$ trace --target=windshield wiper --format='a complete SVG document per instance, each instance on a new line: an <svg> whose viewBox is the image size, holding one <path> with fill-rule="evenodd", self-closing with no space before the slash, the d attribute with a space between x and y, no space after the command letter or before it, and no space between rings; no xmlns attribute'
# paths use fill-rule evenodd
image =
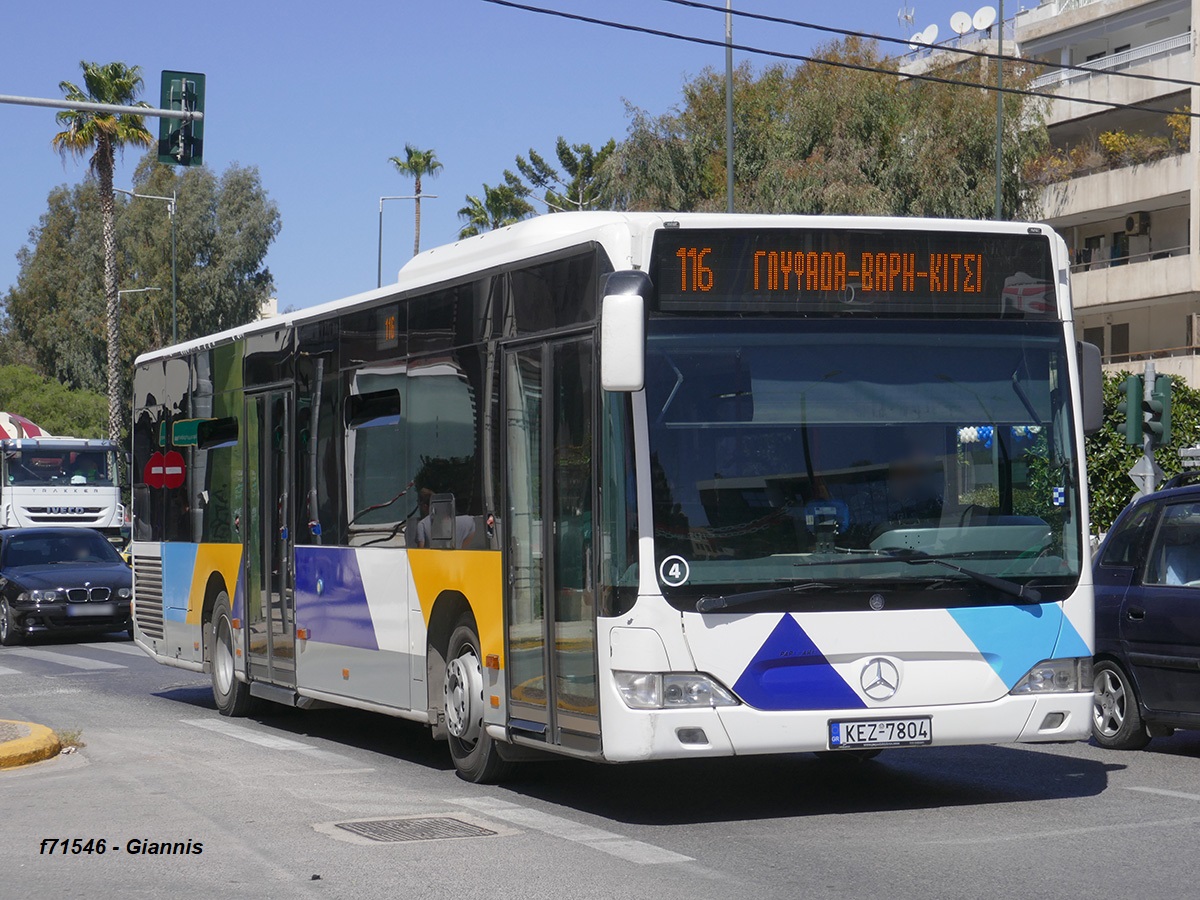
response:
<svg viewBox="0 0 1200 900"><path fill-rule="evenodd" d="M750 591L738 592L726 595L702 596L696 603L697 612L704 613L741 606L763 600L776 598L790 594L797 594L820 590L834 590L836 586L828 583L813 581L807 581L790 585Z"/></svg>
<svg viewBox="0 0 1200 900"><path fill-rule="evenodd" d="M944 558L916 550L895 550L885 552L893 558L911 565L924 564L938 565L956 572L989 587L1029 603L1039 603L1042 599L1041 594L1036 588L962 567L948 561Z"/></svg>

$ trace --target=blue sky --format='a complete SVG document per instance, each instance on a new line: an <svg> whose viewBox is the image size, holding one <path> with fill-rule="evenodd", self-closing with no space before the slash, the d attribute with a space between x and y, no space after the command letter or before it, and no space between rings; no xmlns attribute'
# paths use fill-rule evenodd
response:
<svg viewBox="0 0 1200 900"><path fill-rule="evenodd" d="M0 66L0 93L57 98L60 79L79 80L79 60L123 61L144 67L147 100L156 105L160 69L198 71L207 74L205 162L219 172L232 162L259 167L265 187L281 209L283 230L267 257L281 305L302 308L375 286L379 196L411 193L411 182L400 178L386 160L409 142L436 150L445 170L424 189L440 196L423 203L422 247L454 240L465 195L498 182L517 154L535 148L550 156L557 135L596 145L627 132L626 101L657 114L677 104L682 84L706 66L723 67L723 51L530 14L473 0L405 0L327 3L208 0L182 5L126 1L97 15L96 4L64 0L53 4L12 2L6 10ZM52 110L0 105L0 292L17 278L15 255L43 211L51 187L83 178L84 164L60 160L48 146L55 127ZM535 4L720 40L724 33L723 16L654 0L528 0ZM911 33L896 21L900 0L859 0L845 4L789 0L734 0L737 8L898 36ZM734 41L801 54L829 38L809 31L736 19ZM384 283L412 254L412 204L392 201L385 209ZM934 0L912 0L918 29L935 21L946 35L951 12L981 5ZM136 156L130 153L121 164L115 184L128 187Z"/></svg>

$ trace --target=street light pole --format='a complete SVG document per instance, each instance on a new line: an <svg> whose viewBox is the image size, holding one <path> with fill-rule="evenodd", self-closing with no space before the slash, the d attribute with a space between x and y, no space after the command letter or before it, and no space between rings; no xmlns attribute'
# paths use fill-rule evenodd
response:
<svg viewBox="0 0 1200 900"><path fill-rule="evenodd" d="M177 322L177 264L175 215L177 203L177 193L173 190L171 197L141 194L127 190L114 188L115 191L136 198L162 201L167 204L171 235L172 318L172 344L178 343Z"/></svg>
<svg viewBox="0 0 1200 900"><path fill-rule="evenodd" d="M1002 175L1003 167L1002 144L1003 118L1003 55L1004 7L1003 0L999 0L998 27L996 117L995 158L995 187L994 218L998 220L1002 218L1003 209L1002 204Z"/></svg>
<svg viewBox="0 0 1200 900"><path fill-rule="evenodd" d="M377 274L377 288L382 286L382 261L383 239L383 218L384 202L394 200L412 200L417 201L427 199L437 199L438 195L423 193L411 195L383 196L379 197L379 207Z"/></svg>
<svg viewBox="0 0 1200 900"><path fill-rule="evenodd" d="M727 0L725 29L726 35L726 51L725 55L726 69L726 121L727 213L734 213L734 133L733 110L733 62L732 31L733 27L732 0Z"/></svg>

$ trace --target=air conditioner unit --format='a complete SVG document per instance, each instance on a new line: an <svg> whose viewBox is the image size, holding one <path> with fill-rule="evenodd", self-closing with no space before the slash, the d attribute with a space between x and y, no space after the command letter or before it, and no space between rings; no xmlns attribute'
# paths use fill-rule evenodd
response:
<svg viewBox="0 0 1200 900"><path fill-rule="evenodd" d="M1135 236L1148 234L1150 227L1150 214L1147 212L1137 212L1127 216L1125 223L1125 233L1129 236Z"/></svg>

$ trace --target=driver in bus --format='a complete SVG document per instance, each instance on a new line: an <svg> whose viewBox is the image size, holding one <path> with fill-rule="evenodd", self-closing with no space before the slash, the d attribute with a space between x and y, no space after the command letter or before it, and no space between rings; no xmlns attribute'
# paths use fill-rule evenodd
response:
<svg viewBox="0 0 1200 900"><path fill-rule="evenodd" d="M944 500L944 473L945 455L933 448L928 440L919 440L909 433L902 442L900 450L886 466L886 473L867 482L849 504L851 528L868 541L879 534L896 528L938 522L942 515Z"/></svg>

